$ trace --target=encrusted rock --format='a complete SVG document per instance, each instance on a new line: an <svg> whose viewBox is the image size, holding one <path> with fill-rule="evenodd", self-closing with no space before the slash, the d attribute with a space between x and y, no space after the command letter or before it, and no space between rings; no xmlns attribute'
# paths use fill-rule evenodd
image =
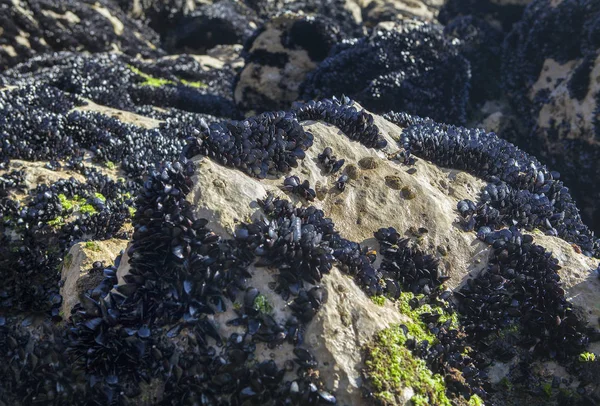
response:
<svg viewBox="0 0 600 406"><path fill-rule="evenodd" d="M96 288L105 277L102 272L104 266L112 265L114 260L127 246L127 240L122 240L113 239L104 241L90 241L73 245L63 260L61 281L62 285L60 292L63 298L61 310L64 319L70 318L71 309L80 301L80 297L87 291ZM103 266L96 268L92 267L96 261L100 261Z"/></svg>
<svg viewBox="0 0 600 406"><path fill-rule="evenodd" d="M588 187L600 180L600 173L596 164L600 151L598 143L600 124L597 114L600 103L600 85L596 79L600 74L600 42L596 33L600 18L600 5L594 1L565 1L535 0L526 9L522 21L515 25L505 40L504 61L502 73L510 101L519 115L517 122L526 128L513 127L501 134L512 142L538 155L559 172L571 189L582 211L582 215L587 224L596 230L600 227L600 213L596 203L600 197L596 189ZM564 40L554 40L553 34Z"/></svg>
<svg viewBox="0 0 600 406"><path fill-rule="evenodd" d="M440 8L444 2L443 0L431 0L427 1L417 0L358 0L357 2L363 10L363 19L365 25L372 27L382 22L391 21L395 21L404 19L417 18L426 21L435 21Z"/></svg>
<svg viewBox="0 0 600 406"><path fill-rule="evenodd" d="M289 13L275 17L258 30L256 36L249 45L248 56L235 88L235 101L244 108L257 111L274 110L288 107L299 95L299 87L308 72L314 70L319 62L326 58L331 48L340 40L346 36L333 21L321 16L310 16Z"/></svg>

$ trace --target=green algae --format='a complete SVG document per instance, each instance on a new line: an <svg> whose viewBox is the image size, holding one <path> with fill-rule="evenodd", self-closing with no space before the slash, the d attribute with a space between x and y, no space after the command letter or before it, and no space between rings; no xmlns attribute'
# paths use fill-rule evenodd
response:
<svg viewBox="0 0 600 406"><path fill-rule="evenodd" d="M94 196L102 201L102 203L105 203L106 201L106 197L100 193L95 193Z"/></svg>
<svg viewBox="0 0 600 406"><path fill-rule="evenodd" d="M85 204L79 207L79 212L83 214L93 214L97 213L96 209L90 204Z"/></svg>
<svg viewBox="0 0 600 406"><path fill-rule="evenodd" d="M429 331L426 323L422 321L421 316L426 313L433 314L439 314L439 323L449 322L451 328L458 329L459 325L458 314L445 311L443 307L426 303L418 305L413 309L411 305L415 300L420 301L425 296L403 291L395 302L399 311L407 317L408 321L401 325L393 325L386 329L379 332L366 348L366 376L373 389L374 396L380 404L389 405L397 405L401 400L402 389L409 387L413 389L414 395L410 400L414 406L435 405L447 406L452 404L446 393L446 386L443 376L433 373L427 366L425 361L415 356L405 345L407 337L418 341L427 340L431 346L438 343L437 337ZM462 398L461 403L471 406L478 406L483 405L482 399L473 395L468 402ZM370 298L376 303L380 301L378 296Z"/></svg>
<svg viewBox="0 0 600 406"><path fill-rule="evenodd" d="M397 403L396 398L400 396L404 388L411 387L415 393L411 400L415 406L430 405L450 406L452 403L445 393L446 389L444 379L441 375L431 373L424 360L415 357L405 345L406 337L400 325L393 325L377 333L372 343L367 346L366 375L374 390L374 397L381 403L385 405L392 405Z"/></svg>
<svg viewBox="0 0 600 406"><path fill-rule="evenodd" d="M141 86L161 87L167 85L178 85L178 83L174 81L167 79L161 78L157 78L143 72L139 69L131 65L128 65L128 68L134 73L142 77L145 81L141 83ZM207 87L206 83L199 81L190 81L183 79L179 79L180 84L190 87L198 89Z"/></svg>
<svg viewBox="0 0 600 406"><path fill-rule="evenodd" d="M203 82L199 81L188 81L184 79L181 79L181 83L182 83L187 86L195 88L206 88L207 86L208 85Z"/></svg>
<svg viewBox="0 0 600 406"><path fill-rule="evenodd" d="M459 327L458 316L454 313L451 314L444 311L441 307L428 304L424 304L414 309L410 306L410 301L415 298L419 300L423 298L423 295L419 295L415 296L412 292L402 292L397 302L399 311L407 316L411 319L411 322L406 324L409 330L409 334L419 341L427 340L431 346L437 344L437 338L432 334L429 331L426 324L421 319L421 315L425 313L438 314L440 315L439 320L440 323L444 323L449 320L451 321L450 327L455 329Z"/></svg>
<svg viewBox="0 0 600 406"><path fill-rule="evenodd" d="M170 84L176 84L172 81L167 79L160 78L156 78L150 75L143 72L139 69L131 65L128 65L128 68L134 73L140 76L146 80L140 84L144 86L158 87Z"/></svg>
<svg viewBox="0 0 600 406"><path fill-rule="evenodd" d="M254 300L253 305L254 309L258 311L263 313L268 314L272 313L273 309L272 305L270 304L265 295L261 294L258 294Z"/></svg>
<svg viewBox="0 0 600 406"><path fill-rule="evenodd" d="M484 406L485 403L484 402L478 395L474 394L475 395L472 395L467 404L469 405L467 406Z"/></svg>
<svg viewBox="0 0 600 406"><path fill-rule="evenodd" d="M66 224L65 223L64 218L61 216L59 216L54 219L48 221L47 224L51 227L57 227L55 228L61 227Z"/></svg>
<svg viewBox="0 0 600 406"><path fill-rule="evenodd" d="M99 245L95 242L91 241L89 241L84 244L85 249L86 249L97 252L101 251L101 249Z"/></svg>
<svg viewBox="0 0 600 406"><path fill-rule="evenodd" d="M85 214L93 214L97 213L96 209L92 205L87 203L87 200L76 195L72 199L68 199L64 194L59 194L58 197L61 205L65 213L78 212ZM49 224L54 221L58 221L58 219L64 216L59 216L58 218L50 221L47 223ZM104 201L106 200L102 194L96 194L102 197Z"/></svg>
<svg viewBox="0 0 600 406"><path fill-rule="evenodd" d="M545 383L541 385L542 390L548 399L549 398L552 396L552 388L550 383Z"/></svg>
<svg viewBox="0 0 600 406"><path fill-rule="evenodd" d="M584 353L579 354L578 360L581 362L594 362L596 359L596 357L594 353L586 352L582 352Z"/></svg>
<svg viewBox="0 0 600 406"><path fill-rule="evenodd" d="M384 306L386 300L384 296L378 295L374 295L376 296L371 296L370 298L373 303L379 306Z"/></svg>

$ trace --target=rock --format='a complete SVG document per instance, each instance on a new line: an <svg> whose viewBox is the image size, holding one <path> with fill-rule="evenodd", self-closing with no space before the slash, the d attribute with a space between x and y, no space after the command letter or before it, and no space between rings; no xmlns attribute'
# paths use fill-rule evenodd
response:
<svg viewBox="0 0 600 406"><path fill-rule="evenodd" d="M112 239L104 241L91 241L84 243L78 243L72 246L64 259L61 274L62 286L60 292L63 298L61 309L62 314L65 319L69 318L74 305L80 301L80 296L87 291L96 287L104 278L102 272L102 268L92 270L92 264L97 261L103 262L104 266L108 266L114 263L114 260L127 245L127 241L123 240Z"/></svg>
<svg viewBox="0 0 600 406"><path fill-rule="evenodd" d="M142 21L159 34L163 35L175 26L181 17L188 15L197 8L199 4L194 0L160 0L156 1L150 0L136 0L132 1L124 0L117 0L117 3L128 16L136 20Z"/></svg>
<svg viewBox="0 0 600 406"><path fill-rule="evenodd" d="M416 223L428 231L418 244L438 255L445 273L450 276L448 287L457 287L486 268L490 249L477 240L474 234L458 231L456 224L456 201L471 196L476 196L483 183L465 172L442 170L424 161L416 161L418 171L412 175L401 169L401 165L385 158L385 152L378 153L340 137L337 128L307 121L304 125L314 136L314 146L307 151L307 156L292 173L313 185L319 183L326 186L327 192L322 199L317 199L313 204L324 211L334 222L344 237L368 246L377 246L372 237L371 231L388 225L408 232ZM327 360L320 369L330 390L335 389L339 400L346 399L347 404L360 404L356 394L361 381L359 375L360 355L357 349L363 347L374 333L401 320L406 322L405 315L388 308L381 316L371 317L377 313L362 292L355 293L356 297L348 299L334 290L354 291L355 287L349 288L350 280L335 271L324 277L323 282L330 293L328 302L308 325L306 337L312 351L319 359ZM261 212L255 202L269 192L282 197L281 180L256 180L214 163L206 158L199 160L194 182L195 186L189 198L198 217L208 218L210 227L222 236L233 236L237 224L258 217ZM559 260L566 295L589 314L589 320L593 325L598 317L594 299L600 283L590 272L596 262L579 253L569 244L559 238L536 235L534 241L552 251ZM372 169L362 171L357 180L350 181L343 192L336 191L333 185L335 177L323 176L318 168L316 157L327 145L334 150L337 158L346 160L346 165L365 165ZM400 194L386 185L392 177L417 191L413 200L400 200ZM399 137L401 129L376 116L375 121L384 131L384 137L391 142ZM354 330L360 332L357 339L343 323L356 323ZM360 303L360 309L372 309L364 313L349 303ZM441 184L451 184L453 191L451 195ZM443 245L446 256L434 248ZM512 367L504 365L501 369L506 373ZM291 200L300 203L297 197L288 195ZM354 317L340 316L347 311ZM338 288L341 279L343 289Z"/></svg>
<svg viewBox="0 0 600 406"><path fill-rule="evenodd" d="M338 45L316 70L308 75L302 86L302 98L307 99L346 95L377 113L385 113L391 110L402 111L428 117L450 123L463 123L466 119L466 103L468 98L469 64L457 51L454 45L445 39L440 26L426 24L407 20L394 25L376 27L370 36Z"/></svg>
<svg viewBox="0 0 600 406"><path fill-rule="evenodd" d="M329 299L309 325L305 334L306 339L313 353L322 363L319 370L327 388L331 388L337 395L338 403L342 405L366 405L370 403L360 395L363 384L363 377L361 372L364 367L364 361L360 350L371 341L374 334L394 324L408 323L410 319L401 313L397 309L390 301L386 301L384 306L378 306L360 290L352 280L335 268L322 280L329 293Z"/></svg>
<svg viewBox="0 0 600 406"><path fill-rule="evenodd" d="M5 72L0 77L0 85L9 86L31 84L53 83L62 90L82 96L100 105L129 111L154 118L161 119L177 114L172 108L220 116L234 117L238 115L234 104L231 89L236 73L229 64L221 63L213 57L171 56L145 62L141 62L125 55L108 54L104 53L92 55L69 53L59 53L40 56ZM47 64L53 68L47 69Z"/></svg>
<svg viewBox="0 0 600 406"><path fill-rule="evenodd" d="M536 0L527 7L522 21L515 25L505 40L503 78L511 104L517 113L524 128L508 132L504 136L524 149L537 154L559 172L571 189L580 207L584 221L597 231L600 226L600 215L596 203L600 195L588 186L600 180L600 173L595 163L600 155L597 140L600 129L596 113L600 99L600 87L595 79L600 73L600 43L596 34L600 13L597 2L576 2L564 1L559 3L543 0Z"/></svg>
<svg viewBox="0 0 600 406"><path fill-rule="evenodd" d="M492 135L410 115L401 111L431 116L443 123L481 122L509 137L545 133L544 141L521 139L524 145L547 147L551 158L574 135L594 147L592 109L596 109L597 10L594 2L522 0L449 1L440 15L446 29L435 24L441 0L210 1L150 0L51 4L37 1L8 3L7 36L0 30L0 66L11 55L0 81L0 307L0 404L40 403L74 404L84 399L101 404L230 403L434 405L593 404L600 398L599 266L598 242L583 224L565 186L540 162ZM310 98L350 93L379 116L346 97L289 106L301 96ZM91 29L98 48L81 39L81 26ZM241 120L244 115L267 109L285 109ZM204 52L208 54L165 56L165 52ZM146 47L132 52L131 35ZM65 44L38 45L54 36ZM324 166L318 155L336 156ZM523 23L515 20L525 8Z"/></svg>
<svg viewBox="0 0 600 406"><path fill-rule="evenodd" d="M355 0L302 0L290 2L285 0L256 0L248 3L262 18L268 20L279 15L282 11L294 13L302 13L308 16L317 16L326 18L333 21L335 25L339 26L341 31L350 37L356 37L363 34L363 29L360 25L362 19L360 7L356 4Z"/></svg>
<svg viewBox="0 0 600 406"><path fill-rule="evenodd" d="M417 18L424 21L435 22L440 8L444 2L439 0L428 1L414 0L358 0L357 2L363 11L363 16L364 24L369 27L373 27L382 22L391 21L397 21L405 19Z"/></svg>
<svg viewBox="0 0 600 406"><path fill-rule="evenodd" d="M258 111L285 109L299 96L299 87L309 71L315 70L318 63L325 59L333 46L346 35L332 20L320 16L314 17L301 14L291 14L287 13L272 19L259 29L256 36L248 46L248 56L235 88L235 101L243 109L252 109Z"/></svg>
<svg viewBox="0 0 600 406"><path fill-rule="evenodd" d="M456 234L456 214L454 210L458 201L465 198L475 199L483 183L475 178L463 173L462 182L455 181L456 171L444 171L423 161L416 162L418 172L413 175L406 173L399 164L389 161L370 149L341 137L337 128L319 123L306 123L306 129L315 135L314 145L307 152L307 156L291 174L314 185L319 181L327 190L324 199L315 201L315 206L324 210L345 238L370 245L374 243L372 233L382 227L392 226L399 230L407 230L414 224L428 228L427 244L432 247L442 244L449 246L451 257L443 262L442 267L451 277L450 286L456 286L462 277L461 264L469 263L471 258L481 247L474 236L462 233ZM236 224L258 216L256 199L264 198L269 191L277 196L285 196L280 189L281 180L257 180L203 158L198 163L193 190L187 199L194 204L196 216L208 219L210 227L221 235L233 235ZM350 181L344 192L337 192L334 184L337 177L322 175L317 163L317 155L327 146L332 147L338 159L346 159L346 165L355 164L369 157L377 162L376 168L362 172L356 181ZM414 200L400 200L400 191L389 188L386 183L387 176L392 176L404 185L410 186L415 192ZM384 136L392 142L399 137L402 130L378 117L378 124L385 128ZM435 183L439 180L445 180L456 189L451 197L443 188ZM298 198L292 195L287 197L298 203Z"/></svg>

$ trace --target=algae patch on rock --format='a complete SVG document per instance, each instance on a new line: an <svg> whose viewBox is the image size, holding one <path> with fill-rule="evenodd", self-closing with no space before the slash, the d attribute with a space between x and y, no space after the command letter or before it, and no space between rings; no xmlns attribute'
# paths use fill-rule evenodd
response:
<svg viewBox="0 0 600 406"><path fill-rule="evenodd" d="M367 356L365 373L368 377L369 383L373 386L375 398L383 405L401 405L405 403L405 388L412 388L415 393L410 399L416 406L425 405L441 405L448 406L452 404L445 393L444 379L441 375L433 374L423 360L416 358L405 345L407 338L401 325L393 325L377 334L372 343L367 346Z"/></svg>

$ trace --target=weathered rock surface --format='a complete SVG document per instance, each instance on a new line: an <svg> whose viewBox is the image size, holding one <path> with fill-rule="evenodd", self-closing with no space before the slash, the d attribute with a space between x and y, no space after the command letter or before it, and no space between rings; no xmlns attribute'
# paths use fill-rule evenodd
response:
<svg viewBox="0 0 600 406"><path fill-rule="evenodd" d="M61 273L61 293L63 300L61 311L65 318L68 318L74 305L80 301L80 297L86 292L95 288L104 278L101 268L92 270L92 265L97 261L103 262L103 265L108 266L114 264L114 260L127 245L127 241L123 240L114 239L103 241L94 241L83 243L78 243L72 246L64 260Z"/></svg>
<svg viewBox="0 0 600 406"><path fill-rule="evenodd" d="M420 236L419 228L426 228L420 239L423 248L436 254L441 260L446 273L452 276L451 285L455 287L464 276L465 267L483 246L472 235L459 231L455 209L458 201L466 198L475 199L484 183L463 172L441 169L421 160L416 163L417 173L410 175L407 167L386 158L385 152L377 152L356 142L349 142L337 127L324 124L306 122L306 127L315 137L314 144L307 153L307 157L290 174L309 181L320 196L313 204L331 217L343 237L370 246L374 244L373 232L383 227L394 227L407 236L416 238ZM285 197L281 189L282 179L257 180L232 169L226 168L206 159L198 161L194 190L189 196L198 217L207 218L211 227L223 235L233 235L236 224L258 216L256 200L264 198L268 192ZM338 176L324 174L318 163L317 156L328 146L332 148L337 158L346 160L345 169L347 173L352 166L357 174L355 179L351 179L342 193L334 186ZM375 122L382 128L391 146L387 152L393 155L395 145L401 133L401 128L378 117ZM415 192L414 200L402 197L402 191L405 187ZM301 202L299 198L292 195L287 197L297 203ZM438 247L449 254L444 258L438 251ZM371 161L376 168L362 169L370 167Z"/></svg>
<svg viewBox="0 0 600 406"><path fill-rule="evenodd" d="M319 192L314 204L332 218L343 237L378 249L372 233L381 227L392 226L417 242L424 250L435 253L450 279L446 284L452 288L462 285L469 278L486 269L491 248L477 239L474 233L463 232L457 221L456 203L463 198L475 199L484 182L464 172L439 168L423 160L418 160L415 165L416 173L408 174L406 166L387 157L394 156L394 145L403 130L377 116L376 123L382 130L390 146L387 150L378 152L348 140L336 127L316 122L305 122L304 126L314 135L314 146L307 151L307 156L292 173L309 181ZM306 343L319 361L319 370L329 390L334 390L342 404L362 404L361 393L363 358L361 350L374 334L392 324L410 321L390 301L382 308L377 306L345 275L335 269L322 280L329 292L329 300L308 325L305 335ZM306 204L303 200L280 190L281 179L256 180L238 171L221 166L206 158L198 158L193 192L188 197L197 216L209 220L209 226L223 237L232 238L237 225L262 216L257 200L262 199L269 193L290 199L297 204ZM592 271L598 262L577 252L575 247L558 238L535 234L534 240L557 256L561 267L560 274L567 297L586 314L590 324L595 324L600 314L596 301L600 283ZM317 155L327 146L331 147L338 158L347 160L343 170L354 175L341 193L334 186L336 176L323 174L317 163ZM490 369L497 383L515 368L519 361L517 357L512 364L494 363ZM283 320L287 306L273 291L263 288L261 292L274 304ZM269 272L261 268L253 268L253 281L264 287L270 282ZM278 362L292 355L286 344L275 353ZM414 199L403 198L400 190L405 186L415 191ZM569 372L560 368L553 373L568 380ZM217 315L214 320L219 325L224 325L225 315ZM118 270L121 276L126 272L127 266L125 259ZM551 366L541 363L540 377ZM576 383L566 388L576 389ZM229 334L232 330L219 330Z"/></svg>
<svg viewBox="0 0 600 406"><path fill-rule="evenodd" d="M358 0L357 5L361 6L364 24L370 28L382 22L391 21L396 21L404 19L417 18L424 21L435 22L440 8L444 5L444 0L431 0L427 1L419 0Z"/></svg>
<svg viewBox="0 0 600 406"><path fill-rule="evenodd" d="M440 371L438 394L452 393L457 406L478 404L476 380L485 382L486 404L592 404L600 399L596 355L600 353L597 259L585 257L578 246L532 230L533 242L551 252L561 269L540 265L541 281L561 277L557 294L513 292L510 316L499 316L492 305L500 302L489 284L463 301L459 295L483 273L495 275L506 252L466 229L456 205L465 198L477 202L486 182L464 171L442 168L419 158L412 164L400 142L404 129L376 115L372 118L388 145L383 151L366 147L324 121L302 121L301 126L315 137L309 149L295 148L305 135L295 131L275 153L294 155L290 173L315 188L315 200L309 202L282 189L284 176L273 169L264 180L245 175L244 164L253 165L261 145L244 138L251 131L228 134L226 128L257 125L258 139L268 130L275 138L296 125L294 110L272 130L275 115L219 126L220 117L231 119L262 110L286 109L306 91L305 98L347 94L376 111L406 110L447 122L479 122L510 137L530 133L522 145L546 148L551 169L564 164L566 185L594 185L600 65L596 2L567 1L525 0L449 1L439 14L447 29L424 23L436 21L442 0L402 0L210 1L58 2L0 2L0 51L0 100L0 306L0 405L37 402L68 403L81 395L99 402L144 404L227 401L261 403L303 395L328 403L332 392L340 405L433 403L431 377L401 375L391 394L364 395L375 391L371 350L379 333L404 325L403 350L430 371ZM417 296L407 290L430 291L427 278L412 283L398 299L371 296L347 264L335 259L317 284L304 283L314 317L298 322L307 315L292 309L299 295L278 286L286 267L267 267L259 248L244 252L241 230L266 216L260 201L270 194L323 211L344 241L359 243L375 272L383 272L384 255L401 249L373 232L392 226L416 248L439 262L440 277L463 306L478 302L498 329L481 342L474 338L481 329L465 316L434 313L447 305L451 292ZM551 328L576 330L579 319L590 323L580 346L588 351L568 358L542 348ZM163 163L187 157L195 142L213 143L212 157L195 156L193 177L182 168L163 170ZM371 119L348 108L344 98L342 114L329 104L333 120L347 129L366 128ZM338 173L328 174L317 157L327 146L345 163ZM572 302L578 318L555 316L548 297ZM529 288L518 277L500 280L499 294L508 295L512 284ZM425 128L454 137L463 130L437 124ZM447 316L455 337L442 336L437 320ZM586 216L594 218L596 193L590 190ZM417 272L425 272L430 259L417 253ZM546 326L546 331L524 333L527 323ZM165 52L206 52L208 54L165 56ZM450 359L461 367L450 370L438 367ZM531 251L519 252L524 272ZM410 127L421 119L407 116L404 125ZM236 170L216 162L230 163L241 158ZM502 45L506 64L510 68L500 71ZM455 349L456 339L474 347ZM363 27L376 27L367 38ZM259 261L245 264L245 254ZM349 178L338 187L341 174Z"/></svg>

